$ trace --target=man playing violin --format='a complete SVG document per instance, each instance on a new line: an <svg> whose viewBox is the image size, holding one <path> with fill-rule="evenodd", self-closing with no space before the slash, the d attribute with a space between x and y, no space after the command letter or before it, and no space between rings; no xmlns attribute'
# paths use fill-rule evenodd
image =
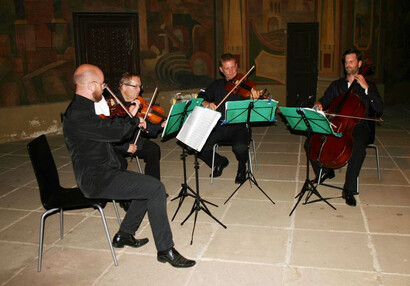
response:
<svg viewBox="0 0 410 286"><path fill-rule="evenodd" d="M82 64L76 70L73 77L76 87L76 94L66 111L63 126L64 137L71 154L75 176L78 186L87 198L125 200L132 200L128 210L112 243L114 247L121 248L126 245L135 248L140 247L148 242L148 238L138 239L134 237L147 211L157 251L157 260L161 262L167 262L176 267L192 267L196 262L185 258L175 250L166 208L166 194L164 185L154 177L122 169L120 160L114 150L112 143L123 141L133 135L137 126L142 123L136 115L139 108L138 102L135 106L130 106L129 111L132 116L125 119L117 117L105 119L97 115L95 103L103 100L102 91L107 87L104 81L104 74L98 67L88 64Z"/></svg>
<svg viewBox="0 0 410 286"><path fill-rule="evenodd" d="M345 51L342 57L342 64L343 62L346 76L332 82L323 95L314 106L320 111L328 109L335 98L347 92L352 83L352 92L358 95L360 99L365 105L365 117L372 117L376 115L381 116L383 109L383 102L375 84L366 80L364 76L358 72L363 64L363 58L361 52L355 49L350 49ZM374 141L375 135L375 122L367 120L360 120L360 122L354 126L352 133L353 141L352 154L348 162L343 190L343 196L347 205L354 206L356 205L354 194L357 194L357 178L359 174L366 155L366 146ZM324 180L333 178L335 174L333 169L323 168L321 178L318 178L320 171L320 167L319 162L311 161L316 177L315 181L323 182Z"/></svg>
<svg viewBox="0 0 410 286"><path fill-rule="evenodd" d="M237 174L235 179L235 183L240 184L246 180L246 164L248 160L249 133L250 131L246 124L231 124L225 125L217 124L213 131L212 131L199 156L208 166L212 167L212 160L213 146L217 143L226 143L232 145L232 149L238 161L238 165ZM217 109L217 105L225 98L229 91L226 90L226 85L236 78L238 66L235 58L232 54L226 53L221 56L219 67L220 72L223 74L224 78L218 79L213 82L202 92L197 96L204 99L202 103L204 107L219 111L222 115L221 120L224 120L225 112L225 104L221 104ZM227 158L216 153L214 168L211 172L213 172L213 177L221 176L224 168L228 166L229 162ZM242 96L237 93L233 92L227 97L226 101L235 101L249 99ZM250 97L252 99L258 99L262 91L256 91L252 87Z"/></svg>
<svg viewBox="0 0 410 286"><path fill-rule="evenodd" d="M117 152L124 158L132 156L137 156L144 159L145 164L145 174L152 176L160 180L160 167L161 151L159 145L149 139L157 136L159 132L164 128L165 121L158 124L154 124L147 120L145 132L142 132L140 137L139 137L136 146L134 143L137 133L130 139L115 145L114 146ZM121 100L128 106L139 97L142 90L141 80L139 76L131 73L124 73L120 79L118 92L116 92L117 97Z"/></svg>

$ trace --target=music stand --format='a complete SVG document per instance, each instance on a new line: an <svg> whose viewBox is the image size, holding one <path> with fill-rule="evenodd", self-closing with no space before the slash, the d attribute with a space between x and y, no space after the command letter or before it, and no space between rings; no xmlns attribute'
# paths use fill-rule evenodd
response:
<svg viewBox="0 0 410 286"><path fill-rule="evenodd" d="M275 112L278 102L274 100L270 99L268 100L252 100L234 101L230 101L226 102L226 113L225 120L223 124L246 123L248 129L251 122L276 122ZM275 204L273 200L268 196L258 184L254 175L251 168L251 162L248 161L248 167L246 173L246 178L235 190L224 203L225 205L242 186L245 182L249 180L251 187L253 183L273 204ZM252 141L251 140L251 135L248 131L249 137L248 142ZM249 149L249 143L248 144Z"/></svg>
<svg viewBox="0 0 410 286"><path fill-rule="evenodd" d="M291 216L306 192L308 192L304 205L308 203L308 199L314 194L319 198L313 202L323 201L336 211L336 208L328 202L326 198L323 198L312 181L309 177L310 159L310 139L313 134L316 133L341 137L341 134L334 132L329 122L323 112L317 112L316 110L308 108L283 107L279 107L282 113L287 120L289 127L294 130L306 132L307 136L306 145L306 177L305 182L300 192L294 199L298 198L297 202L288 216Z"/></svg>
<svg viewBox="0 0 410 286"><path fill-rule="evenodd" d="M223 224L215 217L212 214L209 210L206 204L210 204L216 207L219 206L201 198L199 191L199 168L198 155L210 134L220 117L220 113L200 106L196 106L186 120L178 134L177 138L185 148L194 151L194 157L195 159L194 164L195 172L196 192L185 183L185 185L178 196L174 199L180 198L179 204L177 210L174 215L173 220L185 197L190 196L195 199L190 212L186 218L182 221L181 226L195 213L190 245L192 245L193 239L198 213L201 209L203 211L226 229L227 227ZM186 181L186 173L184 173L185 179ZM187 193L188 189L191 193Z"/></svg>
<svg viewBox="0 0 410 286"><path fill-rule="evenodd" d="M189 114L191 113L195 106L200 106L203 100L202 97L198 99L193 99L172 105L162 135L163 138L168 138L172 135L175 135L181 129ZM179 199L178 206L171 220L173 221L181 206L185 198L188 196L195 198L195 192L187 183L186 158L188 154L188 151L184 144L182 147L182 153L180 157L183 163L183 176L184 180L181 186L180 193L174 198L170 200L173 201Z"/></svg>

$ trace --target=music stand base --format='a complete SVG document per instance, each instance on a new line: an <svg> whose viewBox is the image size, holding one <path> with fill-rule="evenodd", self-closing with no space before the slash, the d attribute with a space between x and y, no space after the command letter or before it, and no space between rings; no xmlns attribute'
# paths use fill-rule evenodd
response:
<svg viewBox="0 0 410 286"><path fill-rule="evenodd" d="M252 186L252 183L273 203L274 204L275 204L273 200L268 196L258 184L255 177L251 171L249 170L247 170L246 177L245 181L241 183L229 197L224 203L225 205L234 195L242 186L244 184L248 181L249 181L251 186Z"/></svg>
<svg viewBox="0 0 410 286"><path fill-rule="evenodd" d="M297 196L294 198L298 198L297 202L289 215L290 217L302 199L306 192L308 192L305 202L302 204L306 204L316 202L323 201L335 210L337 209L333 206L333 205L328 202L326 198L323 198L319 192L318 192L316 187L313 182L309 179L307 178L301 190ZM308 202L309 199L313 194L320 198L314 201Z"/></svg>

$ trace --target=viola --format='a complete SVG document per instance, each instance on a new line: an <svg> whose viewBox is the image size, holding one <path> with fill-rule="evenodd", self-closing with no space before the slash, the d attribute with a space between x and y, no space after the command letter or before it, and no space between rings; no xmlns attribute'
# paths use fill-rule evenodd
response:
<svg viewBox="0 0 410 286"><path fill-rule="evenodd" d="M342 137L329 136L320 134L315 134L311 137L309 142L310 146L310 159L313 161L317 161L321 166L332 169L336 169L345 165L350 158L352 154L353 139L352 132L356 124L362 119L364 119L366 108L359 96L352 91L355 84L357 84L356 80L354 80L347 91L347 92L336 97L332 102L329 108L328 113L334 114L329 120L333 128L336 133L342 133ZM364 68L361 75L366 76L371 70L371 66L369 62Z"/></svg>
<svg viewBox="0 0 410 286"><path fill-rule="evenodd" d="M164 120L166 120L164 109L158 105L152 105L149 110L149 112L148 110L149 106L145 99L138 95L137 99L141 102L140 109L137 114L137 116L144 117L147 115L147 120L153 123L154 124L158 124ZM147 114L147 110L148 112L148 114Z"/></svg>
<svg viewBox="0 0 410 286"><path fill-rule="evenodd" d="M229 92L231 89L233 94L237 94L245 98L249 98L250 97L252 93L252 89L254 89L255 91L256 86L255 82L246 78L245 78L243 74L238 73L234 78L228 81L227 82L225 86L225 90Z"/></svg>

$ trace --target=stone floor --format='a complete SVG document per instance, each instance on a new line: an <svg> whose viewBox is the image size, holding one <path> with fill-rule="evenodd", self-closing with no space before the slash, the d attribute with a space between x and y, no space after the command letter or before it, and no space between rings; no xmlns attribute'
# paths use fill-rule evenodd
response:
<svg viewBox="0 0 410 286"><path fill-rule="evenodd" d="M331 208L323 202L299 204L292 216L288 216L296 202L294 198L300 191L306 177L306 160L302 145L305 138L290 134L280 119L275 126L253 128L257 148L258 169L253 172L262 190L276 203L271 203L259 189L247 183L241 187L232 199L223 204L236 187L233 180L236 172L235 160L229 147L222 147L220 151L232 161L222 176L210 184L208 167L201 163L199 171L199 186L201 197L219 206L207 205L212 214L225 225L225 229L203 211L198 212L192 245L190 244L194 223L193 215L182 225L193 204L193 198L186 198L171 224L177 249L186 256L197 260L197 266L187 269L178 269L158 262L150 228L147 219L135 236L150 238L150 243L140 249L124 248L115 250L119 261L119 267L114 266L98 213L94 210L65 212L65 237L60 240L58 216L50 216L46 222L44 255L42 272L37 272L38 237L40 217L43 210L40 202L37 184L26 149L27 142L0 144L0 256L0 285L254 285L410 285L410 105L387 107L383 121L377 128L376 142L381 156L381 181L378 182L374 151L370 148L360 176L360 193L357 197L358 205L353 208L344 204L339 190L321 186L317 189L337 210ZM180 159L181 150L174 139L160 143L162 151L162 178L169 194L168 211L170 220L178 207L178 200L170 201L179 193L183 179L182 163ZM62 186L75 186L71 163L62 136L48 136L59 172ZM108 204L105 209L112 237L118 228L112 205ZM188 184L195 190L193 156L188 156ZM339 186L343 185L345 168L341 168L331 182ZM130 168L136 170L136 164L131 161Z"/></svg>

